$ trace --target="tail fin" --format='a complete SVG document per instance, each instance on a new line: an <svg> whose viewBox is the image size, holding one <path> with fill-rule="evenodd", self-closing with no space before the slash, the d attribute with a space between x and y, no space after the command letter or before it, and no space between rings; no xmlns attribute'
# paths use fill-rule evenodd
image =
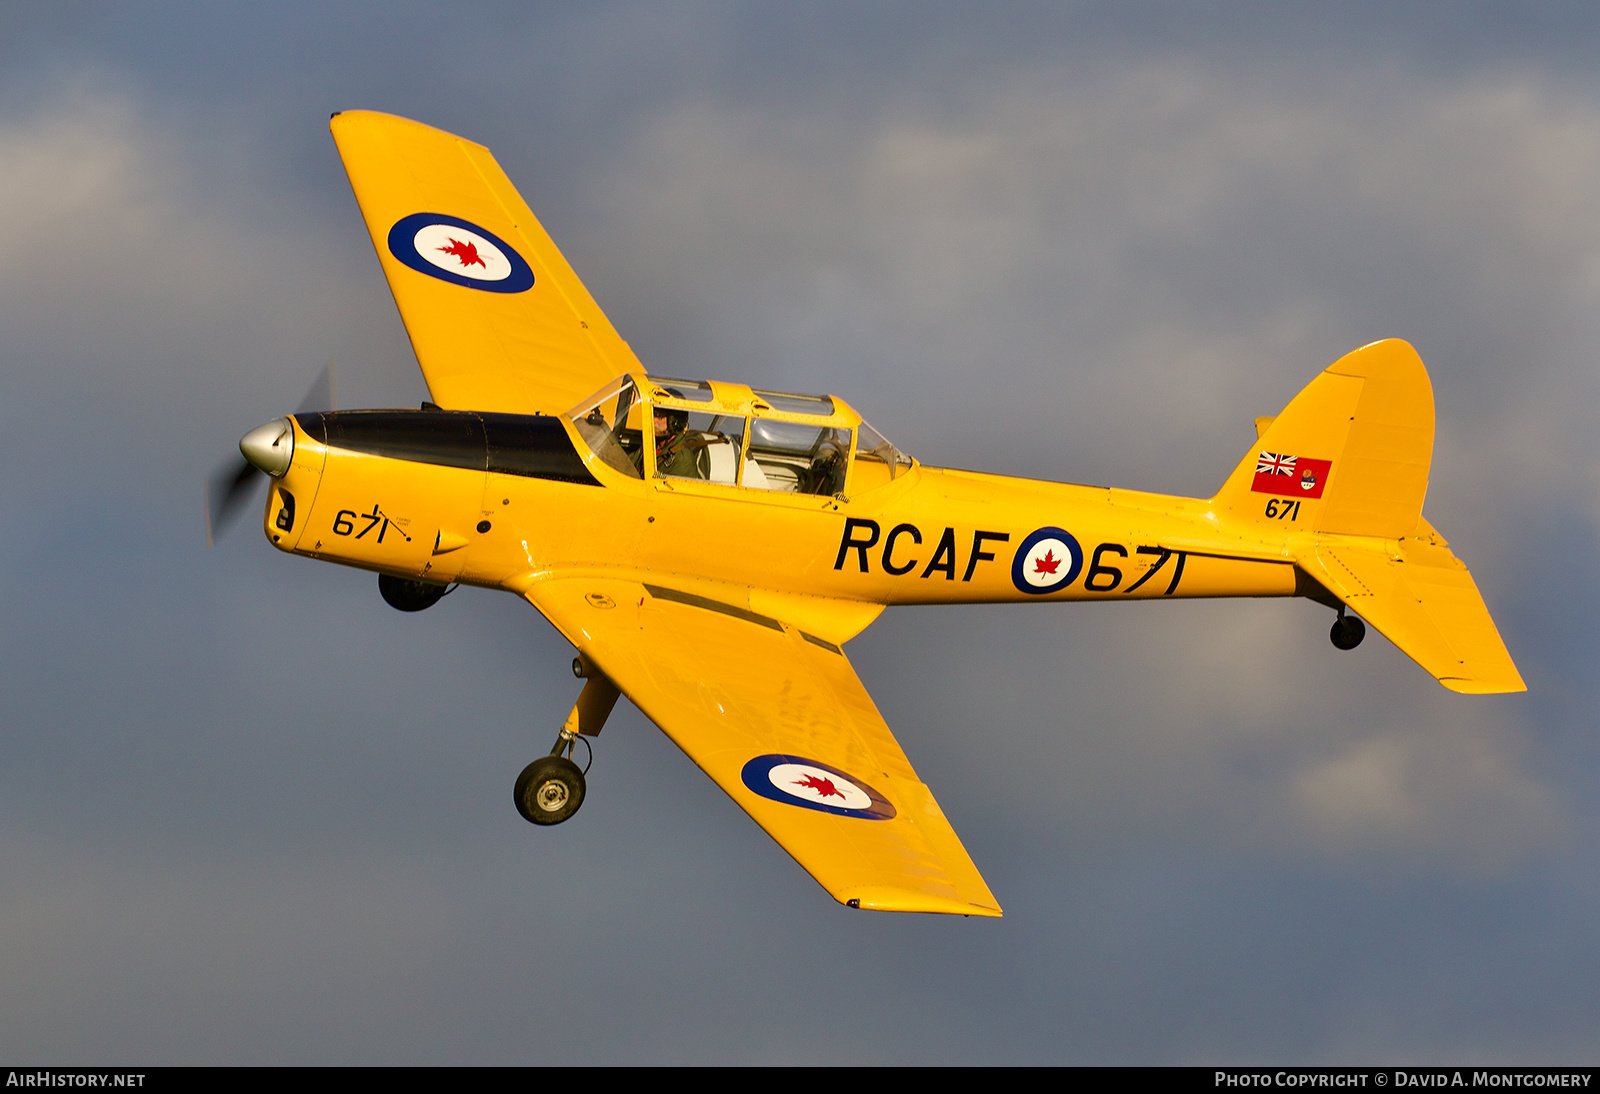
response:
<svg viewBox="0 0 1600 1094"><path fill-rule="evenodd" d="M1396 539L1410 535L1417 525L1427 487L1434 436L1434 407L1431 385L1422 361L1407 342L1386 339L1350 353L1324 370L1275 419L1258 419L1259 443L1236 468L1213 502L1220 516L1234 525L1277 521L1264 515L1265 503L1276 494L1299 504L1293 527L1318 532Z"/></svg>
<svg viewBox="0 0 1600 1094"><path fill-rule="evenodd" d="M1526 688L1467 569L1422 516L1433 447L1434 407L1430 380L1416 351L1404 341L1385 339L1346 355L1313 380L1275 419L1257 419L1258 442L1212 500L1213 513L1238 531L1280 537L1311 588L1349 606L1452 691L1479 693L1522 691Z"/></svg>

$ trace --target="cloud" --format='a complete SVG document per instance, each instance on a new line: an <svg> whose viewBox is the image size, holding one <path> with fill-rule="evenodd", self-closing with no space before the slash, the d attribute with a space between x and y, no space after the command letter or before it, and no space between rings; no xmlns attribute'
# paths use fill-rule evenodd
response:
<svg viewBox="0 0 1600 1094"><path fill-rule="evenodd" d="M355 862L341 856L287 856L272 860L197 861L123 843L115 849L9 836L0 847L9 896L0 906L0 927L9 941L0 963L7 989L0 996L7 1043L70 1058L87 1042L128 1061L279 1059L285 1049L330 1060L350 1059L340 1044L354 1032L385 1043L389 1054L405 1054L403 1039L384 1026L413 1019L410 982L434 961L462 910L435 878L417 877L403 857ZM316 1020L305 1008L333 1005L348 1018ZM238 1034L247 1027L254 1047L245 1050ZM158 1007L167 1021L152 1024L149 1007Z"/></svg>
<svg viewBox="0 0 1600 1094"><path fill-rule="evenodd" d="M28 111L0 119L0 207L8 211L8 245L0 256L0 319L7 332L8 435L14 463L44 474L89 474L148 448L150 422L184 420L186 427L162 438L167 458L191 463L186 495L247 428L293 405L327 359L337 358L345 392L371 403L412 403L423 387L359 219L330 230L320 209L297 206L272 192L272 172L255 157L235 157L210 133L153 107L102 73L59 79L59 92ZM139 487L159 491L182 476L143 478Z"/></svg>
<svg viewBox="0 0 1600 1094"><path fill-rule="evenodd" d="M1355 743L1338 754L1306 763L1289 777L1286 802L1309 836L1325 849L1341 855L1377 850L1393 855L1400 864L1442 856L1456 859L1467 869L1493 871L1548 842L1563 829L1560 795L1523 768L1501 729L1467 713L1461 723L1397 727Z"/></svg>

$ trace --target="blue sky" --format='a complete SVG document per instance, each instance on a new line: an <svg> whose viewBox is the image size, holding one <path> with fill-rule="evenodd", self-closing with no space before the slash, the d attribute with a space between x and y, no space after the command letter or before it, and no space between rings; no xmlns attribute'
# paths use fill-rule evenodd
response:
<svg viewBox="0 0 1600 1094"><path fill-rule="evenodd" d="M0 734L0 1051L14 1060L177 1062L1592 1062L1600 1027L1594 615L1600 468L1593 454L1600 291L1600 21L1587 6L1285 5L611 5L11 5L0 6L0 335L5 733ZM1452 696L1376 635L1349 655L1327 644L1328 611L1303 601L891 610L848 648L854 664L1008 912L999 922L865 915L840 909L629 705L606 728L583 814L551 832L521 822L508 790L571 706L570 649L525 603L470 589L413 618L386 608L368 575L281 556L245 527L207 553L201 528L201 483L249 428L289 409L331 357L346 406L410 405L427 396L325 126L331 111L360 107L401 113L488 143L622 333L653 371L839 394L924 462L1208 496L1275 411L1336 356L1382 336L1412 340L1433 374L1440 423L1427 513L1475 572L1531 691L1513 698Z"/></svg>

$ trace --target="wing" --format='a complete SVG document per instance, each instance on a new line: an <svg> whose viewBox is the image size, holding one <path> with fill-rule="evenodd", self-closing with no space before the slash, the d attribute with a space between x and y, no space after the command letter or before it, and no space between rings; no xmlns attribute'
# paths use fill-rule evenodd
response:
<svg viewBox="0 0 1600 1094"><path fill-rule="evenodd" d="M485 147L409 120L374 112L352 111L333 115L330 127L382 265L435 402L448 408L523 413L564 411L620 373L640 368L636 357L623 342Z"/></svg>
<svg viewBox="0 0 1600 1094"><path fill-rule="evenodd" d="M927 787L923 785L838 646L769 617L723 601L632 581L598 578L556 578L537 583L524 595L838 901L862 908L998 916L1000 909Z"/></svg>

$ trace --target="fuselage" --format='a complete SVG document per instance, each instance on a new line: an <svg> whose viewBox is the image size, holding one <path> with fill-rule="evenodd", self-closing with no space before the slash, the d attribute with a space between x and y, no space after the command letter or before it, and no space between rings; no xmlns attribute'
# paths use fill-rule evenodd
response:
<svg viewBox="0 0 1600 1094"><path fill-rule="evenodd" d="M712 584L745 590L739 599L767 597L774 614L805 615L824 604L837 640L847 638L889 604L1295 595L1295 569L1285 547L1293 522L1237 530L1206 500L927 467L901 456L897 464L863 458L848 438L877 435L836 399L829 418L790 414L794 421L845 441L826 494L741 485L754 466L736 482L664 473L651 451L607 458L575 415L501 415L427 409L296 416L293 459L275 482L264 519L267 537L284 551L427 582L457 582L521 592L548 573L607 572L685 588ZM759 426L737 423L747 456L757 450Z"/></svg>

